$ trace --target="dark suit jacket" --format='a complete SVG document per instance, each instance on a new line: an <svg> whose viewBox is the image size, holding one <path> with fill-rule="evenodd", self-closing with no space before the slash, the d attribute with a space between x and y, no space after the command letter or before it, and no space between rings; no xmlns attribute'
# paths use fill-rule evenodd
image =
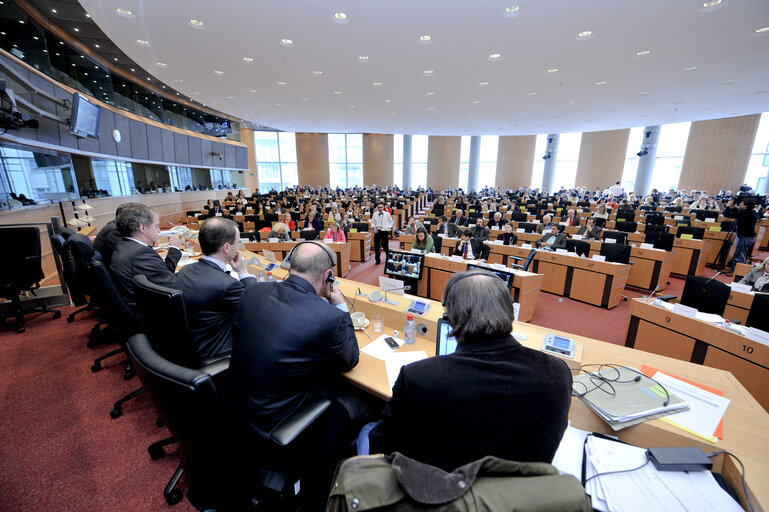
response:
<svg viewBox="0 0 769 512"><path fill-rule="evenodd" d="M503 244L506 245L515 245L517 241L517 235L514 233L504 233L504 232L499 235L497 239L500 240L499 239L503 240Z"/></svg>
<svg viewBox="0 0 769 512"><path fill-rule="evenodd" d="M448 231L448 236L451 237L459 237L463 229L452 222L447 223ZM440 231L441 234L444 231Z"/></svg>
<svg viewBox="0 0 769 512"><path fill-rule="evenodd" d="M596 239L600 238L602 230L598 225L594 226L588 234L588 229L587 224L579 228L576 234L584 236L586 238L592 238Z"/></svg>
<svg viewBox="0 0 769 512"><path fill-rule="evenodd" d="M102 255L102 261L107 268L110 267L112 255L117 245L123 238L117 228L116 221L114 220L107 223L99 232L94 240L94 249Z"/></svg>
<svg viewBox="0 0 769 512"><path fill-rule="evenodd" d="M205 260L199 260L198 262L184 267L178 272L176 280L176 288L183 291L189 330L196 352L201 360L210 359L230 352L232 347L232 323L238 303L245 289L256 283L257 279L247 278L240 281L227 274L214 264Z"/></svg>
<svg viewBox="0 0 769 512"><path fill-rule="evenodd" d="M331 305L319 297L307 281L297 276L290 276L287 280L277 283L257 283L247 288L241 297L233 322L233 343L228 381L224 391L226 407L245 420L258 434L266 435L282 420L309 398L315 396L334 397L330 381L358 364L359 350L350 315Z"/></svg>
<svg viewBox="0 0 769 512"><path fill-rule="evenodd" d="M487 455L493 455L507 460L551 462L567 424L572 378L566 363L554 357L522 346L509 335L500 339L479 341L471 344L460 344L455 354L426 359L403 367L393 389L393 396L388 402L382 419L369 434L371 453L389 453L396 451L420 461L449 471Z"/></svg>
<svg viewBox="0 0 769 512"><path fill-rule="evenodd" d="M483 243L482 239L473 238L469 241L471 249L472 250L474 259L484 259L484 260L488 258L489 248ZM457 244L453 254L457 256L463 256L464 250L463 251L462 241L460 240Z"/></svg>
<svg viewBox="0 0 769 512"><path fill-rule="evenodd" d="M559 233L556 235L556 239L552 247L553 250L560 248L565 249L566 247L566 241L568 240L568 236L564 233ZM544 245L549 239L553 234L551 233L545 233L537 242L538 246L541 242Z"/></svg>
<svg viewBox="0 0 769 512"><path fill-rule="evenodd" d="M135 305L132 280L135 275L145 275L149 281L158 285L175 288L176 278L174 272L177 264L181 257L181 250L170 248L165 260L152 248L124 237L118 244L113 254L110 267L117 288L124 300L132 309Z"/></svg>
<svg viewBox="0 0 769 512"><path fill-rule="evenodd" d="M464 216L463 216L458 219L454 216L449 219L449 223L454 223L456 226L461 227L467 227L468 225L468 217Z"/></svg>
<svg viewBox="0 0 769 512"><path fill-rule="evenodd" d="M507 219L501 218L499 222L495 222L493 218L488 221L487 226L490 229L495 226L501 229L508 222Z"/></svg>

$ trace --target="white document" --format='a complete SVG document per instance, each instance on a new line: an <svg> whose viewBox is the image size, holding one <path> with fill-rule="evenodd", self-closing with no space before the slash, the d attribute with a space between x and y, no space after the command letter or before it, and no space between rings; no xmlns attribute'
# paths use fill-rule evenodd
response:
<svg viewBox="0 0 769 512"><path fill-rule="evenodd" d="M579 235L576 234L572 235L572 239L575 240L581 240L585 237L583 235Z"/></svg>
<svg viewBox="0 0 769 512"><path fill-rule="evenodd" d="M517 322L518 320L520 309L520 303L515 302L513 303L514 317L514 321Z"/></svg>
<svg viewBox="0 0 769 512"><path fill-rule="evenodd" d="M640 248L643 249L654 249L654 248L653 244L645 243L641 243Z"/></svg>
<svg viewBox="0 0 769 512"><path fill-rule="evenodd" d="M504 240L494 240L492 243L492 244L497 245L502 245L504 244Z"/></svg>
<svg viewBox="0 0 769 512"><path fill-rule="evenodd" d="M597 261L604 262L606 258L605 256L597 254L596 254L592 256L591 259Z"/></svg>
<svg viewBox="0 0 769 512"><path fill-rule="evenodd" d="M684 218L684 217L680 215L677 215L672 218L675 220L683 220Z"/></svg>
<svg viewBox="0 0 769 512"><path fill-rule="evenodd" d="M535 219L531 221L531 223L538 224L540 223L540 220L536 219Z"/></svg>
<svg viewBox="0 0 769 512"><path fill-rule="evenodd" d="M250 243L250 239L248 238L240 238L241 243L246 244L246 243Z"/></svg>
<svg viewBox="0 0 769 512"><path fill-rule="evenodd" d="M387 291L397 295L404 295L404 284L402 281L383 276L379 276L379 286L382 291ZM397 288L401 288L397 290Z"/></svg>
<svg viewBox="0 0 769 512"><path fill-rule="evenodd" d="M617 241L616 239L612 238L608 238L604 239L603 243L607 243L611 244L612 243L616 243Z"/></svg>
<svg viewBox="0 0 769 512"><path fill-rule="evenodd" d="M663 420L693 432L715 443L717 439L713 436L728 407L730 400L680 380L659 371L652 377L657 381L669 392L675 394L686 401L689 409L685 411L676 413L662 418Z"/></svg>
<svg viewBox="0 0 769 512"><path fill-rule="evenodd" d="M459 262L463 261L463 260L462 256L457 255L453 255L450 257L452 261L456 261Z"/></svg>
<svg viewBox="0 0 769 512"><path fill-rule="evenodd" d="M753 327L748 327L745 333L746 337L751 340L769 346L769 332L764 331L757 329Z"/></svg>
<svg viewBox="0 0 769 512"><path fill-rule="evenodd" d="M673 305L672 312L688 318L696 318L698 311L694 308L678 303Z"/></svg>
<svg viewBox="0 0 769 512"><path fill-rule="evenodd" d="M275 237L270 237L269 239L268 237L268 242L271 243L277 243L279 242L279 238Z"/></svg>
<svg viewBox="0 0 769 512"><path fill-rule="evenodd" d="M521 228L517 228L516 231L516 233L525 233L525 229Z"/></svg>
<svg viewBox="0 0 769 512"><path fill-rule="evenodd" d="M522 249L532 249L532 245L528 243L523 243L521 246Z"/></svg>
<svg viewBox="0 0 769 512"><path fill-rule="evenodd" d="M408 364L428 358L425 351L414 351L412 352L399 352L391 353L385 360L385 365L389 384L391 391L395 383L402 367Z"/></svg>
<svg viewBox="0 0 769 512"><path fill-rule="evenodd" d="M742 293L746 293L746 294L751 292L751 286L746 284L741 284L737 282L734 282L729 284L733 291L739 292Z"/></svg>
<svg viewBox="0 0 769 512"><path fill-rule="evenodd" d="M720 324L724 322L724 318L719 315L701 312L698 311L696 315L696 319L715 324Z"/></svg>
<svg viewBox="0 0 769 512"><path fill-rule="evenodd" d="M583 455L583 449L585 438L590 432L577 429L569 425L565 431L552 462L552 465L556 467L562 473L570 474L579 480L581 479Z"/></svg>
<svg viewBox="0 0 769 512"><path fill-rule="evenodd" d="M562 254L566 255L573 254L575 253L568 253L570 252L565 249L559 248L554 251L558 254Z"/></svg>
<svg viewBox="0 0 769 512"><path fill-rule="evenodd" d="M395 351L385 342L385 338L390 337L390 334L383 334L361 349L362 352L378 359L383 360L392 355ZM404 339L394 338L399 347L405 343Z"/></svg>
<svg viewBox="0 0 769 512"><path fill-rule="evenodd" d="M493 268L498 270L502 270L504 271L509 269L503 264L497 263L495 263L490 266Z"/></svg>

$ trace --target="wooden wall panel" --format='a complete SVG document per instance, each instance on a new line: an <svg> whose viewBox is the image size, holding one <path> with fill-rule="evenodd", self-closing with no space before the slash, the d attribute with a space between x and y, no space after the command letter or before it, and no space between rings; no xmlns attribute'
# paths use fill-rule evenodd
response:
<svg viewBox="0 0 769 512"><path fill-rule="evenodd" d="M527 135L523 136L499 136L496 179L496 185L505 188L516 188L529 186L531 182L532 169L534 161L534 153L536 141L536 135Z"/></svg>
<svg viewBox="0 0 769 512"><path fill-rule="evenodd" d="M582 137L575 185L578 187L585 186L590 190L600 187L602 189L612 185L622 177L627 150L630 129L591 132L584 132Z"/></svg>
<svg viewBox="0 0 769 512"><path fill-rule="evenodd" d="M457 187L459 178L459 168L461 149L461 136L428 136L428 163L427 182L428 186L436 190L443 190L450 186Z"/></svg>
<svg viewBox="0 0 769 512"><path fill-rule="evenodd" d="M705 190L715 194L721 189L736 191L743 183L761 114L752 115L695 122L691 124L687 146L678 187L687 190Z"/></svg>
<svg viewBox="0 0 769 512"><path fill-rule="evenodd" d="M393 185L394 159L394 136L386 134L377 134L363 133L363 181L364 185L370 185L374 184L382 186L389 186Z"/></svg>
<svg viewBox="0 0 769 512"><path fill-rule="evenodd" d="M312 186L325 186L330 182L329 171L328 136L324 133L296 133L296 144L298 171L298 178L299 186L311 185Z"/></svg>

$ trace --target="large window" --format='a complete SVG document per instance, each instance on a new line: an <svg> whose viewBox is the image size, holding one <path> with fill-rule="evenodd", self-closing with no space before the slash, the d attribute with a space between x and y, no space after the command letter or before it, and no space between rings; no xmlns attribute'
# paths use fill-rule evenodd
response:
<svg viewBox="0 0 769 512"><path fill-rule="evenodd" d="M412 135L412 162L411 181L410 186L414 189L427 186L428 149L428 135Z"/></svg>
<svg viewBox="0 0 769 512"><path fill-rule="evenodd" d="M548 192L553 193L562 187L568 189L573 188L575 184L580 150L582 132L560 134L559 138L554 180L554 190Z"/></svg>
<svg viewBox="0 0 769 512"><path fill-rule="evenodd" d="M545 161L542 157L545 155L547 147L547 134L538 134L536 138L534 156L534 160L532 169L531 186L532 189L542 189Z"/></svg>
<svg viewBox="0 0 769 512"><path fill-rule="evenodd" d="M762 194L766 193L769 189L767 186L767 174L769 171L769 113L762 113L755 139L744 182L753 188L757 193ZM710 191L714 193L718 191Z"/></svg>
<svg viewBox="0 0 769 512"><path fill-rule="evenodd" d="M173 191L180 191L191 190L194 184L193 183L191 169L186 167L168 166L169 175Z"/></svg>
<svg viewBox="0 0 769 512"><path fill-rule="evenodd" d="M329 160L330 182L331 187L337 187L348 188L363 185L363 178L362 134L328 134Z"/></svg>
<svg viewBox="0 0 769 512"><path fill-rule="evenodd" d="M478 188L482 188L486 186L493 187L495 183L499 140L499 136L480 136L480 145L478 173Z"/></svg>
<svg viewBox="0 0 769 512"><path fill-rule="evenodd" d="M623 173L621 180L621 185L626 192L635 190L635 180L637 173L639 161L638 154L644 140L644 127L631 128L629 136Z"/></svg>
<svg viewBox="0 0 769 512"><path fill-rule="evenodd" d="M8 199L11 193L36 202L46 202L64 200L70 198L62 196L75 192L75 183L72 172L72 165L69 156L52 153L39 153L0 145L0 166L2 191L8 195L2 199L3 207L9 207ZM21 206L14 202L10 202L16 207Z"/></svg>
<svg viewBox="0 0 769 512"><path fill-rule="evenodd" d="M92 190L93 186L100 191L106 191L108 196L124 196L131 195L134 187L134 174L131 162L93 159L91 165L94 183L90 184L83 184L86 190L80 190L83 196L93 195Z"/></svg>
<svg viewBox="0 0 769 512"><path fill-rule="evenodd" d="M679 181L690 129L690 122L662 125L660 131L657 151L650 185L650 189L656 189L662 192L677 188Z"/></svg>
<svg viewBox="0 0 769 512"><path fill-rule="evenodd" d="M403 134L394 134L393 155L393 184L399 188L403 187ZM386 184L380 184L384 186Z"/></svg>
<svg viewBox="0 0 769 512"><path fill-rule="evenodd" d="M459 167L459 177L457 187L466 191L468 190L469 172L470 158L471 136L462 136L461 139L460 160Z"/></svg>
<svg viewBox="0 0 769 512"><path fill-rule="evenodd" d="M254 134L259 186L263 191L276 190L282 190L286 187L298 185L298 174L295 133L285 132L274 132L256 131Z"/></svg>

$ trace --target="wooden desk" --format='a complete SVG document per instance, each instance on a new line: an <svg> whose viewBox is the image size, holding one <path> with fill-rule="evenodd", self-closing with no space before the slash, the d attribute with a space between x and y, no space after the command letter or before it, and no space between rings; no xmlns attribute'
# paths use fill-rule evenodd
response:
<svg viewBox="0 0 769 512"><path fill-rule="evenodd" d="M757 246L757 248L761 250L769 250L769 219L763 219L758 222L757 230L756 245L754 245L754 250Z"/></svg>
<svg viewBox="0 0 769 512"><path fill-rule="evenodd" d="M653 305L644 298L632 301L625 346L664 355L682 360L731 371L764 408L769 408L769 346L754 342L739 334L714 324L676 314L662 307Z"/></svg>
<svg viewBox="0 0 769 512"><path fill-rule="evenodd" d="M683 276L690 275L700 275L704 272L705 260L701 255L704 247L704 240L691 240L675 238L673 245L673 250L674 258L671 273Z"/></svg>
<svg viewBox="0 0 769 512"><path fill-rule="evenodd" d="M349 232L347 235L347 240L351 246L350 257L351 261L366 261L370 255L370 253L372 242L372 234L369 232Z"/></svg>
<svg viewBox="0 0 769 512"><path fill-rule="evenodd" d="M252 242L243 244L246 250L263 254L264 249L274 252L277 260L282 261L297 244L296 242ZM329 243L325 244L336 254L336 273L337 277L344 277L348 275L351 269L350 260L350 242L344 243Z"/></svg>

